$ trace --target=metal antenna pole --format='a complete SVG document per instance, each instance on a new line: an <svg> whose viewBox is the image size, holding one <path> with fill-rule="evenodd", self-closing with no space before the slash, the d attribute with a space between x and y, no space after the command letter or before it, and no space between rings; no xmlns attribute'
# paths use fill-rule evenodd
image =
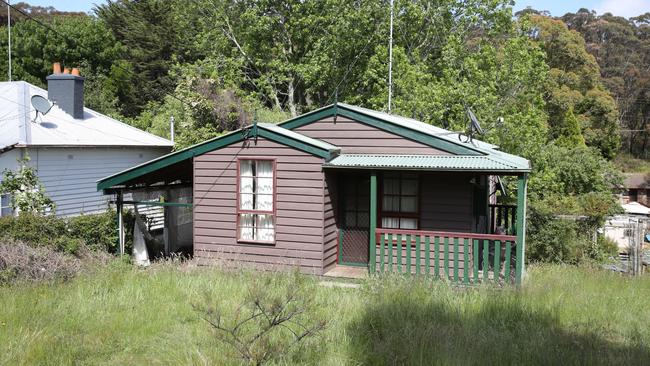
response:
<svg viewBox="0 0 650 366"><path fill-rule="evenodd" d="M8 28L8 80L12 82L12 57L11 36L11 25L10 4L10 0L7 0L7 6Z"/></svg>
<svg viewBox="0 0 650 366"><path fill-rule="evenodd" d="M388 85L388 113L391 113L392 99L392 59L393 37L393 28L394 6L394 0L390 0L390 26L389 49L389 62Z"/></svg>
<svg viewBox="0 0 650 366"><path fill-rule="evenodd" d="M174 124L175 120L173 114L170 118L170 139L172 143L173 144L174 144L175 134L175 128Z"/></svg>

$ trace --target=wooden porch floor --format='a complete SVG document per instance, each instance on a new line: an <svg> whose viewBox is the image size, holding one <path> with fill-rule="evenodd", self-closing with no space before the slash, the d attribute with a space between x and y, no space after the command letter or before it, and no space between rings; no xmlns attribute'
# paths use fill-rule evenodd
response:
<svg viewBox="0 0 650 366"><path fill-rule="evenodd" d="M326 277L341 278L362 279L368 277L368 269L365 267L359 267L351 266L337 265L322 276Z"/></svg>

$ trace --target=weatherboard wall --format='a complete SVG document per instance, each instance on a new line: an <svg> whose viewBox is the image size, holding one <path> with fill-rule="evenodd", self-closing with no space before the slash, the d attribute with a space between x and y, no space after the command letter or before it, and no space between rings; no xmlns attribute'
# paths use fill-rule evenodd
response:
<svg viewBox="0 0 650 366"><path fill-rule="evenodd" d="M266 269L298 267L305 273L321 274L323 269L324 207L325 197L323 191L324 180L322 169L323 159L260 137L256 144L251 140L236 143L195 157L194 162L194 256L200 259ZM276 158L276 240L274 244L254 244L237 242L237 158L252 158L257 157Z"/></svg>
<svg viewBox="0 0 650 366"><path fill-rule="evenodd" d="M337 219L338 207L338 178L336 173L329 173L325 174L324 187L324 214L323 237L323 271L324 273L333 268L337 263L338 256L339 230Z"/></svg>
<svg viewBox="0 0 650 366"><path fill-rule="evenodd" d="M312 123L292 129L295 131L310 137L323 140L341 148L341 153L398 154L418 154L451 155L449 153L377 128L342 116L338 116L335 123L334 117L327 117Z"/></svg>
<svg viewBox="0 0 650 366"><path fill-rule="evenodd" d="M30 159L30 165L36 168L38 176L47 194L56 203L56 216L72 216L82 214L103 212L107 209L109 196L105 196L101 191L97 191L96 182L100 179L131 167L158 157L168 152L170 148L125 147L107 148L94 148L90 147L70 148L47 147L33 148L26 149Z"/></svg>
<svg viewBox="0 0 650 366"><path fill-rule="evenodd" d="M448 173L427 173L421 175L420 182L420 230L463 232L472 232L473 226L473 187L470 181L472 176L468 174Z"/></svg>

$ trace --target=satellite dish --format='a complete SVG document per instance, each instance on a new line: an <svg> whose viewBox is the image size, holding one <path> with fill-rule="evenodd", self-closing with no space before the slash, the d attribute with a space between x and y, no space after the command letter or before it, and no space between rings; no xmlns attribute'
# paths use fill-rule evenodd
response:
<svg viewBox="0 0 650 366"><path fill-rule="evenodd" d="M471 110L472 109L467 108L467 114L470 120L470 128L472 132L475 132L482 135L484 132L480 125L479 121Z"/></svg>
<svg viewBox="0 0 650 366"><path fill-rule="evenodd" d="M51 109L53 105L48 99L42 96L38 95L35 95L31 97L31 103L34 108L36 111L36 115L34 119L34 122L38 116L38 113L41 113L42 115L46 115Z"/></svg>

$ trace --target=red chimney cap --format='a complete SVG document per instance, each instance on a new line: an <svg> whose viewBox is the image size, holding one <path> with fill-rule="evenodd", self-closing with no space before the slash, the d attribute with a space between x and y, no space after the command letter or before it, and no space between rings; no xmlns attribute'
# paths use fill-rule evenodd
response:
<svg viewBox="0 0 650 366"><path fill-rule="evenodd" d="M53 74L60 74L61 72L61 66L60 62L54 62L53 65Z"/></svg>

